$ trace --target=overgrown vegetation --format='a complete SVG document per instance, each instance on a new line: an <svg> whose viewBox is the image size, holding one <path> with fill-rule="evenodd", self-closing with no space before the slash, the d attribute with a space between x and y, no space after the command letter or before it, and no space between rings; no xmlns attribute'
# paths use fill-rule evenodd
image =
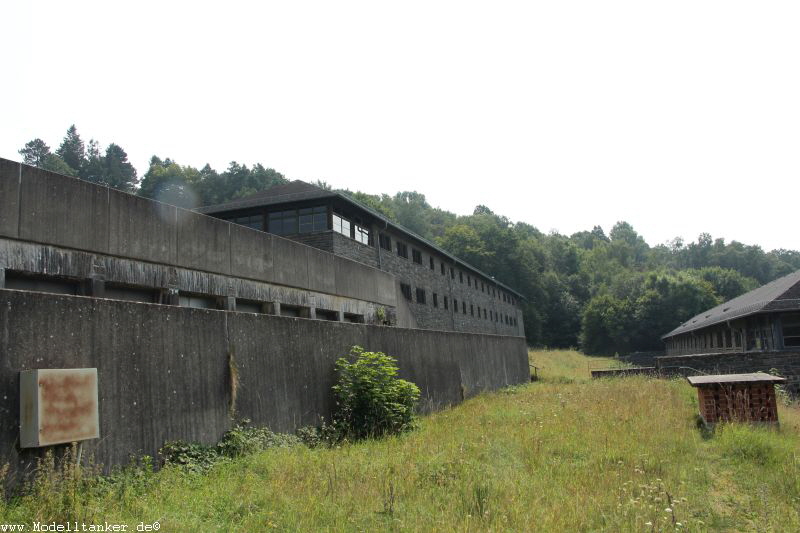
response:
<svg viewBox="0 0 800 533"><path fill-rule="evenodd" d="M584 352L603 355L663 349L660 337L695 314L800 268L800 251L779 249L768 252L754 246L701 233L695 242L686 243L680 238L650 247L628 222L620 221L607 232L599 226L569 235L545 234L529 224L513 221L481 204L465 217L431 206L422 193L411 191L374 195L344 190L354 198L440 246L522 293L526 335L531 345L557 347L581 346ZM221 173L206 165L200 169L154 156L140 182L123 149L112 143L103 155L95 140L86 147L73 125L54 154L41 138L28 142L20 152L25 162L184 207L217 204L288 182L281 173L257 163L250 168L234 161Z"/></svg>
<svg viewBox="0 0 800 533"><path fill-rule="evenodd" d="M415 384L397 377L398 371L395 359L381 352L369 352L358 346L354 346L348 357L339 358L335 366L339 377L338 382L333 388L336 404L333 423L338 438L360 439L398 434L414 428L415 410L421 392Z"/></svg>
<svg viewBox="0 0 800 533"><path fill-rule="evenodd" d="M668 381L639 378L588 380L587 358L573 352L530 354L543 368L542 381L472 398L458 407L419 419L419 430L379 440L369 439L334 447L272 447L257 453L219 461L202 473L170 465L155 474L146 465L128 469L112 481L85 483L64 497L64 486L37 489L0 507L3 522L75 520L135 524L161 519L161 531L218 530L280 530L373 531L377 530L478 531L800 531L800 414L795 407L780 406L781 429L739 425L723 426L706 440L695 427L696 391L682 380Z"/></svg>

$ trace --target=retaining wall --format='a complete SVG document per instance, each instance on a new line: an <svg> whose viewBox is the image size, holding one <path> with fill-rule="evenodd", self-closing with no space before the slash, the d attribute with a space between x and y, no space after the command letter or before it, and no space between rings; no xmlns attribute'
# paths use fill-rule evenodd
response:
<svg viewBox="0 0 800 533"><path fill-rule="evenodd" d="M28 369L98 367L101 439L88 442L84 450L106 467L126 463L131 455L155 455L164 441L178 439L214 444L231 425L229 357L234 359L240 377L236 415L281 432L290 432L301 426L318 424L321 416L329 417L332 406L331 387L335 382L334 361L356 344L373 351L384 351L398 359L401 376L416 383L422 391L422 410L427 411L457 403L479 392L528 381L530 375L524 338L396 328L128 302L0 289L0 465L8 461L19 473L31 468L41 449L19 449L19 371Z"/></svg>

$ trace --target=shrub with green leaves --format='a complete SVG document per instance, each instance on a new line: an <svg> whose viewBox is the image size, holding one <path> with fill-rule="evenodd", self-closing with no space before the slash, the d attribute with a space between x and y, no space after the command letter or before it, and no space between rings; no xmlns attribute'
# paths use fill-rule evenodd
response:
<svg viewBox="0 0 800 533"><path fill-rule="evenodd" d="M381 352L369 352L358 346L354 346L348 357L338 358L335 366L340 378L333 389L337 404L333 424L338 430L341 438L352 438L356 439L396 434L413 429L415 417L415 408L420 396L420 390L415 384L397 377L398 369L395 359Z"/></svg>

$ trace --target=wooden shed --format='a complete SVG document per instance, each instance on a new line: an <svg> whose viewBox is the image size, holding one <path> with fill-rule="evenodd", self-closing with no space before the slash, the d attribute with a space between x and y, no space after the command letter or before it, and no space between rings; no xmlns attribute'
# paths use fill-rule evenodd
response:
<svg viewBox="0 0 800 533"><path fill-rule="evenodd" d="M787 379L760 372L756 373L695 376L687 378L691 385L698 389L698 395L700 414L706 424L715 424L722 421L736 421L778 423L777 405L774 385Z"/></svg>

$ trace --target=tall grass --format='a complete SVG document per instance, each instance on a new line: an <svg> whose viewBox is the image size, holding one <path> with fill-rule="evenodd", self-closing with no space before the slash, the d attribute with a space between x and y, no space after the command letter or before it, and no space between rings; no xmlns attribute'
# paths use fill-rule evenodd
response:
<svg viewBox="0 0 800 533"><path fill-rule="evenodd" d="M459 406L421 419L419 430L403 436L344 445L337 448L278 448L219 463L204 474L171 467L143 475L139 484L129 481L94 485L78 491L82 520L135 524L160 520L162 531L227 530L350 531L399 530L426 531L796 531L800 530L800 452L796 409L781 407L780 416L787 422L778 430L744 426L725 426L707 440L695 429L696 394L687 383L637 377L591 381L583 374L587 359L574 352L533 353L531 359L542 364L543 381L475 397ZM63 520L63 500L42 498L35 491L0 506L2 521Z"/></svg>

